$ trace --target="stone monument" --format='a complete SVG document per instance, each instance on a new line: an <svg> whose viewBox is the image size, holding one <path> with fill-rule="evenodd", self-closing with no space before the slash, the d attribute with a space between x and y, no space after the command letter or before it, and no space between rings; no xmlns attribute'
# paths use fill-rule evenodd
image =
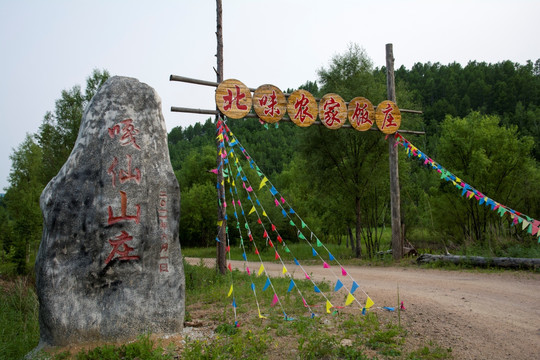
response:
<svg viewBox="0 0 540 360"><path fill-rule="evenodd" d="M36 261L37 292L39 303L40 346L61 346L74 343L127 340L135 338L142 333L169 334L182 332L185 304L185 282L179 238L180 190L170 162L165 124L161 109L161 101L155 90L133 78L115 76L107 80L92 99L83 116L75 145L66 163L43 191L40 201L44 219L43 235Z"/></svg>

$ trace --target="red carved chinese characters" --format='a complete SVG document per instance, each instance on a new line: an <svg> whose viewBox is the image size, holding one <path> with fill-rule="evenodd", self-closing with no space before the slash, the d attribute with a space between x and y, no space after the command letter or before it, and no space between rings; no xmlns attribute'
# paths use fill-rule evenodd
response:
<svg viewBox="0 0 540 360"><path fill-rule="evenodd" d="M246 110L248 109L247 105L240 104L240 100L242 100L246 95L240 91L240 87L237 85L235 85L236 93L235 97L234 95L233 97L233 92L229 89L227 89L227 95L223 96L224 104L224 109L227 110L231 110L234 104L237 109L242 110Z"/></svg>
<svg viewBox="0 0 540 360"><path fill-rule="evenodd" d="M369 104L365 103L361 105L360 103L356 103L354 112L352 118L352 122L353 120L356 124L358 126L366 124L372 125L373 121L369 118L369 114L367 110L368 105Z"/></svg>
<svg viewBox="0 0 540 360"><path fill-rule="evenodd" d="M140 204L135 204L136 211L136 215L127 215L127 195L124 191L120 191L121 201L121 205L120 216L114 217L112 207L108 205L108 226L122 221L133 221L138 225L140 221L140 213L141 211Z"/></svg>
<svg viewBox="0 0 540 360"><path fill-rule="evenodd" d="M326 101L323 106L323 110L324 116L323 118L327 126L329 127L333 126L336 121L339 123L342 121L338 118L338 111L341 104L336 101L333 97L331 97Z"/></svg>
<svg viewBox="0 0 540 360"><path fill-rule="evenodd" d="M294 108L296 111L295 116L294 114L294 119L298 120L303 123L305 121L306 117L308 117L313 120L315 120L314 119L313 115L309 112L309 106L308 108L309 100L304 93L301 93L301 98L297 100L294 104Z"/></svg>
<svg viewBox="0 0 540 360"><path fill-rule="evenodd" d="M281 115L281 113L280 109L276 107L277 103L277 96L275 90L273 90L271 95L270 96L264 95L259 101L260 105L265 107L264 110L264 114L267 115L272 116L277 115Z"/></svg>
<svg viewBox="0 0 540 360"><path fill-rule="evenodd" d="M135 128L136 127L132 124L134 120L130 119L126 119L115 125L111 128L108 129L109 137L113 138L121 133L120 141L120 145L125 146L130 145L130 144L138 150L141 150L140 146L136 142L135 135L139 134L139 129ZM119 125L122 124L122 126Z"/></svg>
<svg viewBox="0 0 540 360"><path fill-rule="evenodd" d="M125 231L121 231L121 234L116 236L114 239L109 239L108 241L113 248L112 249L109 255L105 260L105 264L107 264L117 255L118 260L138 260L140 256L134 255L129 255L134 249L126 244L126 242L130 241L134 238Z"/></svg>
<svg viewBox="0 0 540 360"><path fill-rule="evenodd" d="M158 216L160 228L162 229L161 238L161 245L159 259L159 273L169 272L169 255L168 228L167 224L168 219L167 200L167 193L164 191L160 191L159 196L159 201Z"/></svg>
<svg viewBox="0 0 540 360"><path fill-rule="evenodd" d="M398 126L396 122L392 113L394 109L392 105L388 102L386 108L382 110L383 114L384 114L384 118L381 129L383 130L388 127L393 127Z"/></svg>
<svg viewBox="0 0 540 360"><path fill-rule="evenodd" d="M120 169L118 176L115 170L115 169L118 164L118 158L114 157L113 161L107 171L108 174L112 176L112 184L114 188L116 185L116 179L117 175L121 184L122 184L130 180L134 181L138 184L140 184L141 176L141 171L137 168L133 169L134 173L132 171L132 155L126 154L128 165L127 170Z"/></svg>

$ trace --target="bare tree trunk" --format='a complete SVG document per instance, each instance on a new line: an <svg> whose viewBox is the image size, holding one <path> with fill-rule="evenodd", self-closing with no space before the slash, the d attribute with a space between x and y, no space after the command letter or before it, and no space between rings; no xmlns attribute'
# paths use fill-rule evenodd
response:
<svg viewBox="0 0 540 360"><path fill-rule="evenodd" d="M350 242L351 247L353 255L354 254L356 254L355 246L355 242L353 237L352 230L350 226L347 227L348 231L348 242Z"/></svg>
<svg viewBox="0 0 540 360"><path fill-rule="evenodd" d="M361 216L360 197L356 195L355 199L356 221L356 245L355 254L356 258L361 258L362 254L361 243L361 233L362 229Z"/></svg>

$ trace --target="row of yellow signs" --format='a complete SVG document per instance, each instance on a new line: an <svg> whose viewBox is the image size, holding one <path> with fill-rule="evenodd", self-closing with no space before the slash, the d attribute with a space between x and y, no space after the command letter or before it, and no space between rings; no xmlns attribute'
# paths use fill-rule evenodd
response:
<svg viewBox="0 0 540 360"><path fill-rule="evenodd" d="M288 100L280 89L272 85L263 85L256 89L252 98L250 89L241 82L235 79L228 79L221 83L216 90L216 103L220 111L227 117L237 119L245 117L250 111L252 106L260 119L268 123L275 123L281 120L287 111L291 120L298 126L305 127L312 125L318 117L325 126L330 129L337 129L344 125L348 119L353 128L360 131L366 131L376 122L379 129L386 134L393 134L399 129L401 122L401 114L396 104L391 101L383 101L377 106L376 111L368 99L361 97L357 97L351 100L347 106L344 101L339 95L332 93L324 95L318 104L312 94L305 90L297 90L290 94Z"/></svg>

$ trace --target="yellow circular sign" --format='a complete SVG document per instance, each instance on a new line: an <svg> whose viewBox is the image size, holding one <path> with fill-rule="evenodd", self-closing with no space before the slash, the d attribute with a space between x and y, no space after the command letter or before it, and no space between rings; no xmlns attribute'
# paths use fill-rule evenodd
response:
<svg viewBox="0 0 540 360"><path fill-rule="evenodd" d="M215 94L216 104L221 112L226 116L235 119L239 119L245 117L251 109L252 103L251 93L248 87L238 80L234 79L228 79L219 84Z"/></svg>
<svg viewBox="0 0 540 360"><path fill-rule="evenodd" d="M346 122L347 116L347 108L345 103L343 99L339 95L332 93L324 95L319 104L319 117L321 121L327 128L332 129L337 129L341 127Z"/></svg>
<svg viewBox="0 0 540 360"><path fill-rule="evenodd" d="M290 119L297 125L303 127L307 127L314 123L317 117L317 103L315 99L311 93L305 90L296 90L289 96L288 100L287 109Z"/></svg>
<svg viewBox="0 0 540 360"><path fill-rule="evenodd" d="M261 86L254 92L253 99L253 106L256 113L260 119L268 123L275 123L282 119L286 111L286 105L287 103L283 92L278 88L273 85L266 84Z"/></svg>
<svg viewBox="0 0 540 360"><path fill-rule="evenodd" d="M398 107L393 101L385 100L380 103L377 107L375 116L377 125L380 131L386 134L392 134L396 132L399 128L401 123L401 114Z"/></svg>
<svg viewBox="0 0 540 360"><path fill-rule="evenodd" d="M374 108L371 102L367 99L363 97L356 97L349 102L348 109L348 117L349 121L353 128L359 131L365 131L372 127L375 122L375 113Z"/></svg>

